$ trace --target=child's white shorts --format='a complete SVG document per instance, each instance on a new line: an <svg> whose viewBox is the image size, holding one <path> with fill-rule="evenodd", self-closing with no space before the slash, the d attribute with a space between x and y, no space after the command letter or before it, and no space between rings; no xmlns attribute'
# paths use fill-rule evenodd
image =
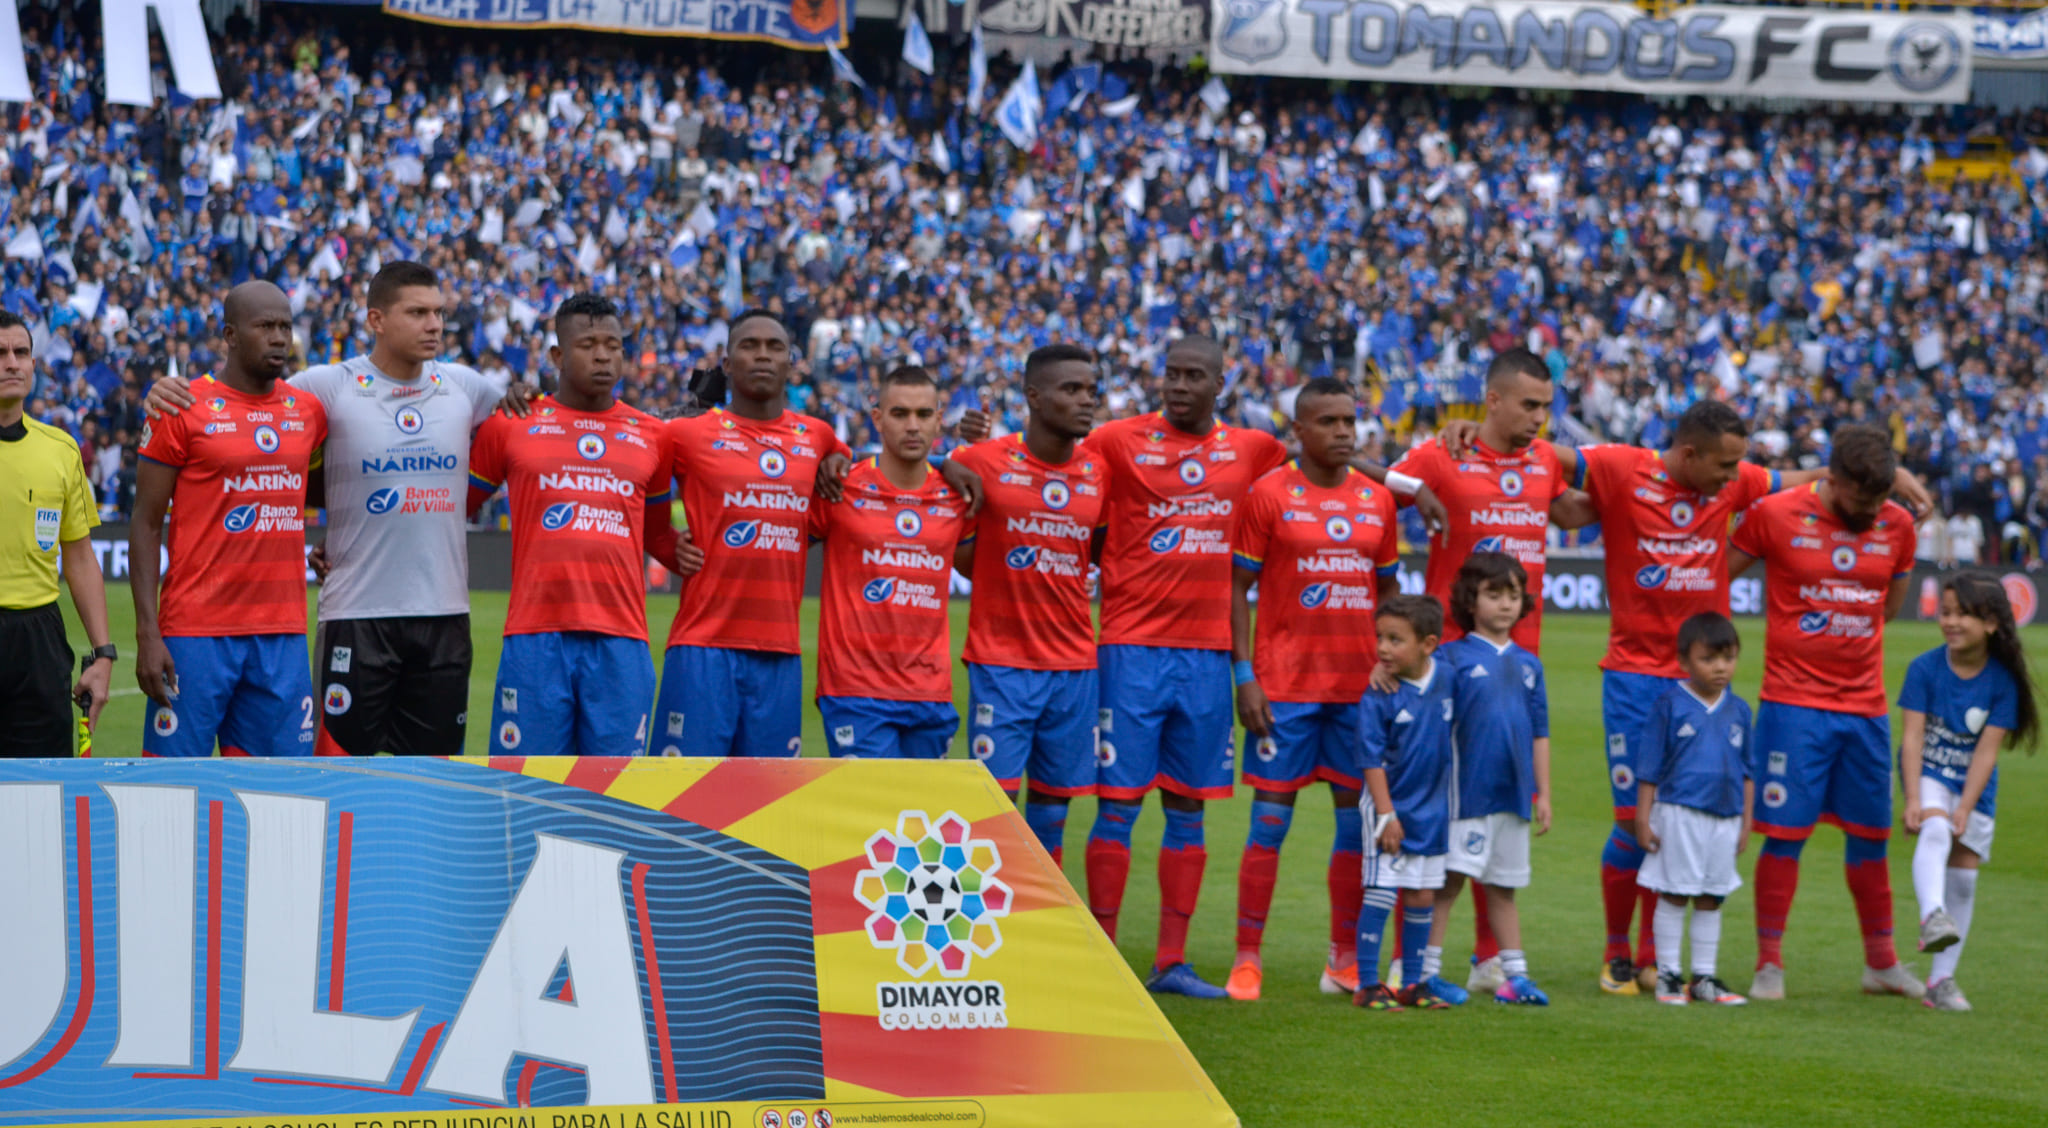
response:
<svg viewBox="0 0 2048 1128"><path fill-rule="evenodd" d="M1364 885L1368 888L1391 889L1441 890L1446 882L1446 855L1429 856L1404 853L1385 853L1378 850L1376 841L1367 836L1364 866Z"/></svg>
<svg viewBox="0 0 2048 1128"><path fill-rule="evenodd" d="M1988 861L1991 855L1991 848L1995 827L1995 819L1974 808L1970 813L1965 832L1960 839L1961 844L1978 855L1981 860ZM1920 802L1923 809L1953 812L1962 800L1960 794L1946 786L1941 780L1923 775L1920 780Z"/></svg>
<svg viewBox="0 0 2048 1128"><path fill-rule="evenodd" d="M1447 869L1488 885L1511 889L1527 887L1531 876L1531 822L1512 813L1500 812L1476 818L1453 820L1450 827Z"/></svg>
<svg viewBox="0 0 2048 1128"><path fill-rule="evenodd" d="M1658 802L1651 807L1650 827L1660 841L1659 850L1647 854L1638 876L1639 886L1656 892L1690 897L1699 896L1726 897L1743 885L1736 868L1742 821L1740 817L1718 817L1694 808Z"/></svg>

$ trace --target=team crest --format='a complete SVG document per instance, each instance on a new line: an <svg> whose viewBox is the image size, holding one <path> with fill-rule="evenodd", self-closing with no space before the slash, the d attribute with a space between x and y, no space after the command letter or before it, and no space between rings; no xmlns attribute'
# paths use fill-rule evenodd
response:
<svg viewBox="0 0 2048 1128"><path fill-rule="evenodd" d="M1856 553L1854 547L1843 545L1834 549L1831 555L1831 563L1837 571L1846 572L1851 571L1856 565Z"/></svg>
<svg viewBox="0 0 2048 1128"><path fill-rule="evenodd" d="M1337 515L1329 518L1325 525L1326 534L1331 540L1342 543L1348 541L1352 535L1353 529L1351 522L1341 515Z"/></svg>
<svg viewBox="0 0 2048 1128"><path fill-rule="evenodd" d="M1277 742L1270 736L1264 736L1259 738L1255 746L1255 755L1262 762L1269 763L1275 760L1278 754Z"/></svg>
<svg viewBox="0 0 2048 1128"><path fill-rule="evenodd" d="M508 750L514 750L519 747L521 740L521 731L515 722L507 720L500 727L498 734L498 741L500 746Z"/></svg>
<svg viewBox="0 0 2048 1128"><path fill-rule="evenodd" d="M1674 525L1680 528L1688 527L1695 520L1696 512L1694 507L1690 502L1678 501L1673 504L1670 511L1670 516Z"/></svg>
<svg viewBox="0 0 2048 1128"><path fill-rule="evenodd" d="M167 708L158 708L152 723L152 728L155 734L160 737L168 737L175 734L180 723L174 710Z"/></svg>
<svg viewBox="0 0 2048 1128"><path fill-rule="evenodd" d="M395 418L396 427L403 433L409 435L417 434L422 430L424 423L423 416L416 406L408 405L400 409Z"/></svg>
<svg viewBox="0 0 2048 1128"><path fill-rule="evenodd" d="M1227 0L1223 8L1224 24L1216 39L1217 47L1220 52L1245 62L1257 62L1277 57L1287 46L1287 36L1283 21L1284 7L1280 0Z"/></svg>
<svg viewBox="0 0 2048 1128"><path fill-rule="evenodd" d="M328 715L339 716L348 712L352 705L352 696L346 686L335 684L328 687L325 695L324 710Z"/></svg>
<svg viewBox="0 0 2048 1128"><path fill-rule="evenodd" d="M1931 91L1947 83L1956 75L1965 48L1956 33L1946 25L1928 22L1909 24L1894 36L1888 50L1889 72L1901 87L1916 93Z"/></svg>
<svg viewBox="0 0 2048 1128"><path fill-rule="evenodd" d="M895 527L898 534L906 538L915 538L921 533L922 523L918 513L913 509L904 509L898 512L895 521Z"/></svg>
<svg viewBox="0 0 2048 1128"><path fill-rule="evenodd" d="M787 466L785 457L778 451L772 450L764 450L761 454L759 460L759 468L764 475L772 479L778 479L786 473Z"/></svg>
<svg viewBox="0 0 2048 1128"><path fill-rule="evenodd" d="M1484 831L1478 830L1472 830L1467 832L1464 844L1464 848L1468 854L1477 855L1482 854L1486 847L1486 836Z"/></svg>
<svg viewBox="0 0 2048 1128"><path fill-rule="evenodd" d="M603 457L606 451L606 445L600 436L593 434L585 434L578 439L577 446L577 453L586 460L594 461Z"/></svg>
<svg viewBox="0 0 2048 1128"><path fill-rule="evenodd" d="M1789 791L1783 783L1776 781L1770 781L1763 789L1763 801L1766 806L1772 808L1782 807L1787 801L1789 797Z"/></svg>
<svg viewBox="0 0 2048 1128"><path fill-rule="evenodd" d="M1728 728L1728 743L1732 748L1739 749L1744 745L1744 733L1741 725L1731 722Z"/></svg>
<svg viewBox="0 0 2048 1128"><path fill-rule="evenodd" d="M977 760L986 761L992 758L995 750L993 737L985 733L974 737L970 746L971 755Z"/></svg>
<svg viewBox="0 0 2048 1128"><path fill-rule="evenodd" d="M280 440L277 432L271 427L264 425L257 428L254 434L254 442L259 451L266 454L274 453L280 447Z"/></svg>
<svg viewBox="0 0 2048 1128"><path fill-rule="evenodd" d="M1504 495L1511 498L1519 497L1524 489L1524 481L1522 476L1518 471L1508 470L1500 474L1499 487Z"/></svg>
<svg viewBox="0 0 2048 1128"><path fill-rule="evenodd" d="M1112 766L1116 763L1117 754L1113 743L1100 739L1098 730L1098 738L1096 742L1096 757L1099 768L1107 768Z"/></svg>
<svg viewBox="0 0 2048 1128"><path fill-rule="evenodd" d="M1179 463L1179 476L1185 485L1193 486L1201 484L1205 478L1205 472L1199 461L1193 459L1189 459Z"/></svg>
<svg viewBox="0 0 2048 1128"><path fill-rule="evenodd" d="M1042 501L1051 509L1062 510L1071 503L1071 491L1063 481L1047 481L1041 492Z"/></svg>
<svg viewBox="0 0 2048 1128"><path fill-rule="evenodd" d="M1614 764L1610 772L1613 788L1625 791L1634 786L1636 781L1632 769L1626 764L1618 764Z"/></svg>

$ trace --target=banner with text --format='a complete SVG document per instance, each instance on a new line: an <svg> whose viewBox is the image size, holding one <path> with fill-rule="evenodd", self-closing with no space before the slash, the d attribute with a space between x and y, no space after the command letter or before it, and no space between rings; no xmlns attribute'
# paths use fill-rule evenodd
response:
<svg viewBox="0 0 2048 1128"><path fill-rule="evenodd" d="M1971 70L1969 17L1955 14L1890 14L1810 8L1687 6L1658 19L1632 4L1438 0L1404 4L1374 0L1213 0L1211 67L1218 72L1453 85L1596 89L1655 94L1685 94L1889 102L1967 102Z"/></svg>
<svg viewBox="0 0 2048 1128"><path fill-rule="evenodd" d="M852 21L851 0L383 0L388 14L445 25L515 29L571 28L632 34L766 41L797 49L820 50L827 46L845 46Z"/></svg>
<svg viewBox="0 0 2048 1128"><path fill-rule="evenodd" d="M1172 48L1202 45L1208 41L1207 20L1210 0L985 0L979 20L988 31L1015 34L1034 34L1082 40L1105 45L1146 48Z"/></svg>
<svg viewBox="0 0 2048 1128"><path fill-rule="evenodd" d="M461 1128L829 1128L854 1124L1226 1126L1236 1118L986 770L972 762L537 758L488 760L0 761L0 1125L166 1122L224 1125Z"/></svg>
<svg viewBox="0 0 2048 1128"><path fill-rule="evenodd" d="M2022 14L1993 14L1979 13L1973 16L1972 50L1978 60L1984 62L2040 62L2048 59L2048 11L2038 9Z"/></svg>

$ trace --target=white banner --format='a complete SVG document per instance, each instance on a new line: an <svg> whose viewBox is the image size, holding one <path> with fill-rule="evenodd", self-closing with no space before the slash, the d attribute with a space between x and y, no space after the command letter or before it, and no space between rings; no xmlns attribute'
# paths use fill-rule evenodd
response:
<svg viewBox="0 0 2048 1128"><path fill-rule="evenodd" d="M1949 14L1901 15L1798 8L1682 7L1659 20L1631 4L1439 0L1401 5L1375 0L1213 0L1211 68L1217 72L1451 85L1597 89L1645 93L1808 98L1821 100L1960 103L1968 100L1971 72L1969 17Z"/></svg>
<svg viewBox="0 0 2048 1128"><path fill-rule="evenodd" d="M2048 12L2037 10L2020 15L1993 15L1979 14L1973 17L1973 52L1979 60L2019 60L2036 61L2048 59Z"/></svg>

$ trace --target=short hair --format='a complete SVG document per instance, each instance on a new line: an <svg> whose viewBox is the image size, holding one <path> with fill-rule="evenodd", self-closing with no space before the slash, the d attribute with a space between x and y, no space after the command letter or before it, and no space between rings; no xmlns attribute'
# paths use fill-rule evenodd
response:
<svg viewBox="0 0 2048 1128"><path fill-rule="evenodd" d="M783 331L784 337L791 338L790 328L780 315L764 307L752 307L744 310L728 322L728 334L735 334L739 326L748 320L767 319Z"/></svg>
<svg viewBox="0 0 2048 1128"><path fill-rule="evenodd" d="M1097 355L1093 350L1077 344L1064 342L1055 342L1032 350L1027 357L1024 372L1026 383L1030 385L1037 384L1041 375L1053 365L1070 362L1080 362L1093 366L1097 361Z"/></svg>
<svg viewBox="0 0 2048 1128"><path fill-rule="evenodd" d="M1201 352L1206 360L1212 362L1216 372L1220 374L1224 357L1224 351L1220 342L1212 336L1191 333L1173 340L1166 349L1169 354L1176 349L1193 349Z"/></svg>
<svg viewBox="0 0 2048 1128"><path fill-rule="evenodd" d="M1553 375L1551 369L1543 359L1526 347L1514 347L1500 353L1490 362L1486 376L1486 385L1490 388L1518 376L1526 376L1546 382L1552 381Z"/></svg>
<svg viewBox="0 0 2048 1128"><path fill-rule="evenodd" d="M1329 396L1348 396L1355 399L1358 393L1347 381L1333 377L1317 377L1309 380L1301 386L1295 401L1295 417L1299 420L1302 409L1302 404L1311 399Z"/></svg>
<svg viewBox="0 0 2048 1128"><path fill-rule="evenodd" d="M904 387L927 386L936 388L938 382L926 368L916 365L899 365L878 379L878 387Z"/></svg>
<svg viewBox="0 0 2048 1128"><path fill-rule="evenodd" d="M419 262L400 260L384 265L371 279L367 293L368 308L387 311L397 299L403 289L417 287L438 288L440 284L438 273L431 267Z"/></svg>
<svg viewBox="0 0 2048 1128"><path fill-rule="evenodd" d="M1749 435L1748 425L1734 408L1723 402L1709 399L1696 402L1681 415L1674 430L1673 443L1678 446L1704 447L1726 435L1747 439Z"/></svg>
<svg viewBox="0 0 2048 1128"><path fill-rule="evenodd" d="M574 294L560 303L554 315L554 326L558 337L570 318L581 317L593 322L609 318L621 318L620 310L616 303L599 294L585 291Z"/></svg>
<svg viewBox="0 0 2048 1128"><path fill-rule="evenodd" d="M1705 645L1712 656L1732 651L1739 652L1741 644L1739 633L1730 619L1717 612L1702 612L1692 616L1683 623L1677 635L1677 653L1680 658L1689 657L1695 645Z"/></svg>
<svg viewBox="0 0 2048 1128"><path fill-rule="evenodd" d="M1837 428L1831 437L1829 468L1831 474L1844 478L1863 491L1889 493L1897 471L1898 460L1888 432L1873 424L1853 424Z"/></svg>
<svg viewBox="0 0 2048 1128"><path fill-rule="evenodd" d="M1521 617L1525 617L1535 609L1535 596L1529 590L1527 574L1522 565L1512 556L1498 552L1477 552L1469 556L1460 568L1453 585L1450 610L1454 621L1463 631L1470 632L1476 629L1475 609L1479 593L1488 590L1519 588L1523 594Z"/></svg>
<svg viewBox="0 0 2048 1128"><path fill-rule="evenodd" d="M13 328L21 328L32 333L25 320L10 310L0 308L0 331Z"/></svg>
<svg viewBox="0 0 2048 1128"><path fill-rule="evenodd" d="M1444 626L1444 610L1436 598L1426 595L1399 594L1386 598L1376 611L1375 619L1394 618L1407 622L1415 631L1419 638L1442 637Z"/></svg>

